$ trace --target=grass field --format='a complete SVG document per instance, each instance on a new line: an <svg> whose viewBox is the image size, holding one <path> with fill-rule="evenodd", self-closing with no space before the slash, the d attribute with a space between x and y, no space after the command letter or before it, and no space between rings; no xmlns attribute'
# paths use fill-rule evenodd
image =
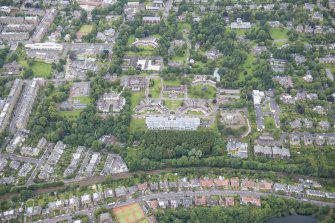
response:
<svg viewBox="0 0 335 223"><path fill-rule="evenodd" d="M76 96L78 97L73 97L74 100L78 100L80 103L85 104L89 104L91 101L90 97L84 96Z"/></svg>
<svg viewBox="0 0 335 223"><path fill-rule="evenodd" d="M36 77L40 77L47 78L51 75L52 69L52 65L50 64L45 63L37 61L34 61L34 62L31 67L33 74ZM29 66L26 60L22 59L19 59L18 62L21 65L26 68L30 67Z"/></svg>
<svg viewBox="0 0 335 223"><path fill-rule="evenodd" d="M216 97L216 88L210 85L199 85L195 86L191 86L188 91L189 97L192 98L199 98L212 99Z"/></svg>
<svg viewBox="0 0 335 223"><path fill-rule="evenodd" d="M32 66L31 68L35 77L42 77L46 78L49 77L52 71L52 66L51 64L47 64L42 62L37 62L35 61Z"/></svg>
<svg viewBox="0 0 335 223"><path fill-rule="evenodd" d="M151 87L150 85L150 93L152 98L158 98L160 94L161 89L162 87L159 79L152 79L149 81L153 83Z"/></svg>
<svg viewBox="0 0 335 223"><path fill-rule="evenodd" d="M145 217L144 213L140 206L136 203L137 204L133 204L117 208L116 208L112 210L115 217L118 223L133 223L137 222Z"/></svg>
<svg viewBox="0 0 335 223"><path fill-rule="evenodd" d="M181 106L182 102L183 101L177 100L179 101L173 100L165 100L164 102L166 107L171 110L174 110Z"/></svg>
<svg viewBox="0 0 335 223"><path fill-rule="evenodd" d="M164 81L163 84L167 86L177 86L181 85L181 84L180 80L175 80L171 81Z"/></svg>
<svg viewBox="0 0 335 223"><path fill-rule="evenodd" d="M76 110L74 111L59 111L59 114L66 118L74 119L78 118L82 110Z"/></svg>
<svg viewBox="0 0 335 223"><path fill-rule="evenodd" d="M146 129L145 119L136 119L132 118L130 122L129 130L130 132L141 131L145 131Z"/></svg>
<svg viewBox="0 0 335 223"><path fill-rule="evenodd" d="M275 129L275 122L273 117L267 116L265 117L264 118L265 128L269 130Z"/></svg>
<svg viewBox="0 0 335 223"><path fill-rule="evenodd" d="M92 31L93 27L93 25L82 25L80 28L79 32L88 33L90 33Z"/></svg>
<svg viewBox="0 0 335 223"><path fill-rule="evenodd" d="M131 101L131 110L132 110L139 104L140 100L144 98L144 92L142 91L138 92L132 92Z"/></svg>
<svg viewBox="0 0 335 223"><path fill-rule="evenodd" d="M287 30L282 28L271 28L270 30L270 34L272 38L272 39L277 40L287 40L288 38L287 34Z"/></svg>

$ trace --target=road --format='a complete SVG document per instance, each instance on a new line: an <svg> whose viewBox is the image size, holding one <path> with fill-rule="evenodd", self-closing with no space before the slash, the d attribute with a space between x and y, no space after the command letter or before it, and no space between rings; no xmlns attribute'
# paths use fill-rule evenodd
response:
<svg viewBox="0 0 335 223"><path fill-rule="evenodd" d="M26 184L26 186L28 186L34 184L33 180L34 180L41 167L46 161L50 154L52 150L54 145L50 143L47 147L43 155L36 166L29 178Z"/></svg>
<svg viewBox="0 0 335 223"><path fill-rule="evenodd" d="M307 202L319 206L326 206L335 207L335 203L331 203L318 201L305 200L305 201L287 196L280 195L274 194L257 192L245 191L223 190L209 190L207 191L185 191L165 193L160 193L147 195L136 198L128 199L127 201L113 204L111 205L104 205L105 208L109 209L123 206L134 203L156 199L180 199L184 197L207 196L234 196L238 195L243 196L268 196L272 195L276 197L291 199L297 200L303 202ZM73 213L69 213L50 219L35 222L46 223L54 223L66 220L70 221L74 215L77 215L90 213L94 210L90 209L84 209ZM95 206L96 209L102 206Z"/></svg>

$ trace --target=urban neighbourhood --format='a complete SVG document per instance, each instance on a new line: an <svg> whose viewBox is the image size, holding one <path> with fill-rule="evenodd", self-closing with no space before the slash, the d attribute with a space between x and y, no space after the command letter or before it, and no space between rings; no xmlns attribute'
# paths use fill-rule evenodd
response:
<svg viewBox="0 0 335 223"><path fill-rule="evenodd" d="M307 216L313 220L326 223L335 221L335 165L335 0L272 1L266 0L239 1L187 0L45 0L41 1L21 0L5 1L0 1L0 222L115 222L122 223L151 222L237 222L266 222L270 219L290 214Z"/></svg>

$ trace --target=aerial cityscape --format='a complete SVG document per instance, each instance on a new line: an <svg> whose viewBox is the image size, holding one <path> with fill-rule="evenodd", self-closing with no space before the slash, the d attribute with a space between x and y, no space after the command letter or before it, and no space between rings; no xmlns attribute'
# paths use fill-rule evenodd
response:
<svg viewBox="0 0 335 223"><path fill-rule="evenodd" d="M0 0L0 222L21 223L172 223L246 223L335 222L335 0Z"/></svg>

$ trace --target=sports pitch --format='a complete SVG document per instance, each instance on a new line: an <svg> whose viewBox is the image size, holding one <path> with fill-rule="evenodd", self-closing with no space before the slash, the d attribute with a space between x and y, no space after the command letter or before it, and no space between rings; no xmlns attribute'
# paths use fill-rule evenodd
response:
<svg viewBox="0 0 335 223"><path fill-rule="evenodd" d="M139 204L135 203L137 204L133 204L121 207L115 208L112 210L115 217L118 223L135 223L144 218L145 216L143 211L139 205Z"/></svg>

